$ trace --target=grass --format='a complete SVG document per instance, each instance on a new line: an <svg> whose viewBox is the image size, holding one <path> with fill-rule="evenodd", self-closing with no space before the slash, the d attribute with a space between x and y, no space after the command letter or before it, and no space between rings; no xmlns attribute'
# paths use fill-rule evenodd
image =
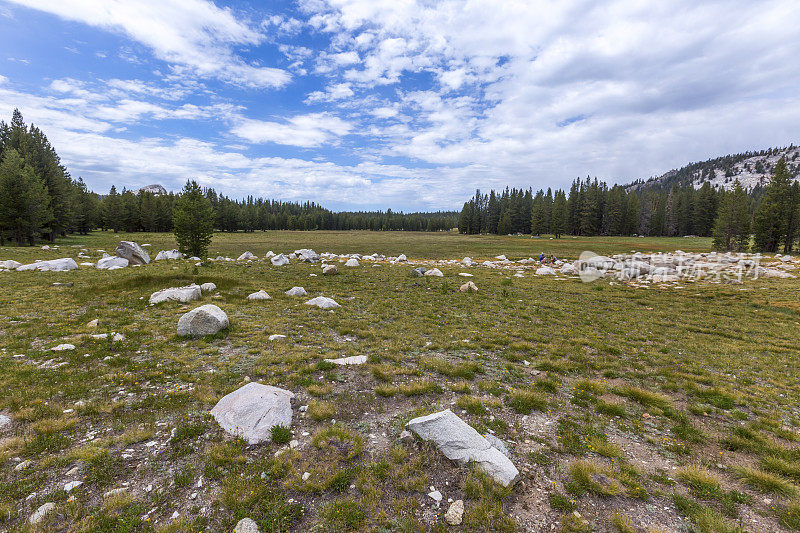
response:
<svg viewBox="0 0 800 533"><path fill-rule="evenodd" d="M800 364L796 358L800 285L796 280L763 279L741 285L698 283L683 287L642 287L536 276L512 277L513 270L470 268L480 292L468 296L457 292L465 266L440 263L445 278L410 278L411 265L365 262L336 276L318 276L320 266L297 262L278 268L264 262L195 264L169 261L110 272L85 268L66 273L0 272L5 297L0 301L0 411L14 420L0 437L0 530L18 533L33 510L50 498L60 506L51 530L80 531L232 530L237 520L249 516L265 531L393 531L442 530L445 504L436 510L427 494L433 485L447 498L465 500L464 531L522 529L511 514L525 515L525 494L534 491L551 502L547 530L565 515L572 530L624 530L643 499L658 497L668 486L686 494L682 512L698 531L734 531L745 506L771 529L797 528L798 441ZM638 250L708 250L709 239L591 238L561 239L404 233L270 232L215 236L210 256L310 248L318 251L405 254L411 259L488 259L502 253L515 260L544 252L574 259L586 248L605 255ZM506 443L523 482L511 488L499 487L479 471L445 459L430 443L398 438L410 418L450 407L483 434L493 433ZM272 442L254 445L226 436L208 412L221 397L250 380L277 386L295 393L292 425L272 431ZM62 241L58 250L0 247L0 259L26 261L76 255L83 246L93 261L123 238L152 243L151 252L175 247L171 235L98 233ZM187 308L211 302L227 311L232 325L225 334L197 340L177 339L175 325ZM158 289L210 281L219 288L196 303L147 306L147 297ZM300 284L313 296L331 296L343 306L332 313L311 309L282 292ZM84 484L70 503L60 487L75 466ZM366 365L339 368L323 359L366 354ZM154 490L133 492L100 505L104 492L124 486L147 487ZM585 512L598 495L619 514L600 516ZM262 288L274 297L269 306L248 304L246 294ZM89 333L124 333L123 342L92 339ZM75 351L51 352L48 348L68 341ZM752 492L761 492L777 500L769 507ZM678 471L656 469L663 462L684 466ZM32 461L23 471L12 468L23 459ZM52 283L70 281L73 287L53 287ZM296 438L299 447L281 446ZM268 341L275 332L288 337Z"/></svg>

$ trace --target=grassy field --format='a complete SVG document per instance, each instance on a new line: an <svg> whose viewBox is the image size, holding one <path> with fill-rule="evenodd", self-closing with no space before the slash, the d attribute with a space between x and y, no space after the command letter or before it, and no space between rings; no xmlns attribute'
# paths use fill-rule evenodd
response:
<svg viewBox="0 0 800 533"><path fill-rule="evenodd" d="M628 253L633 250L656 252L680 249L689 252L710 250L711 238L564 237L558 240L548 237L515 236L459 235L452 233L343 231L269 231L249 233L216 234L209 251L210 258L220 255L237 257L246 249L261 257L271 250L277 253L306 248L340 254L349 253L397 255L404 253L410 258L431 259L471 257L475 259L489 259L503 253L511 260L536 256L542 253L576 259L583 250L591 250L599 254ZM96 232L88 236L75 236L58 241L61 247L78 245L94 250L103 248L111 253L121 239L152 244L152 250L177 248L173 235L160 233L151 234ZM32 258L44 258L39 248L28 248ZM16 253L24 253L27 248L13 248Z"/></svg>
<svg viewBox="0 0 800 533"><path fill-rule="evenodd" d="M800 529L800 282L765 278L736 285L694 283L682 288L634 288L625 284L533 276L511 277L513 270L469 268L479 293L459 293L461 268L442 267L444 278L410 278L408 264L341 268L339 276L311 276L320 266L298 263L279 268L261 261L246 264L163 261L143 267L106 271L0 272L0 412L13 420L0 434L0 530L29 531L28 516L46 501L57 506L37 527L43 531L231 531L239 518L250 517L265 531L787 531ZM209 256L285 252L308 247L320 252L405 254L411 259L486 259L502 253L515 260L543 252L573 259L586 249L605 254L639 251L708 250L709 239L566 238L561 240L415 233L270 232L216 236ZM433 447L399 436L409 418L449 407L482 433L492 432L505 441L522 479L509 489L500 488L477 470L452 464ZM273 443L251 446L226 436L207 412L218 399L251 380L290 389L307 411L294 410L293 446ZM177 319L191 307L173 303L147 306L147 298L155 290L192 283L215 282L217 295L202 298L226 310L232 327L218 335L194 341L176 337ZM0 258L26 262L78 254L71 245L85 246L94 260L124 238L152 244L151 253L175 247L170 235L100 233L61 241L59 251L5 247ZM296 285L337 300L343 307L328 313L282 293ZM464 524L454 528L443 521L449 499L465 501ZM367 354L367 365L336 368L323 359ZM274 299L261 302L247 301L247 294L264 288ZM124 333L123 342L91 338L89 333ZM440 507L427 495L433 485L445 497ZM60 343L74 343L75 351L51 352ZM67 494L63 487L70 481L84 482Z"/></svg>

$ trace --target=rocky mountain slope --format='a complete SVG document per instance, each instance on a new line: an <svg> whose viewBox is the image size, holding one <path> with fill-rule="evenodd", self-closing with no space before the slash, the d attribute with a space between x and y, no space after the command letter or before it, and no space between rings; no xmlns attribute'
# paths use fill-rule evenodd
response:
<svg viewBox="0 0 800 533"><path fill-rule="evenodd" d="M755 152L748 152L723 156L701 162L691 163L679 169L672 170L660 176L638 181L630 185L628 189L646 188L669 189L675 184L684 185L690 183L698 190L707 181L713 187L731 189L737 178L746 190L766 185L777 161L785 156L791 173L796 180L800 179L800 147L793 145L786 147L772 148Z"/></svg>

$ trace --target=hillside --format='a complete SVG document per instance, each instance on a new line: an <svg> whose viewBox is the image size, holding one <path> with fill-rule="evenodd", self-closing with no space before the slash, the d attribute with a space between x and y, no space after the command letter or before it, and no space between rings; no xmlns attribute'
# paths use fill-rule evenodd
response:
<svg viewBox="0 0 800 533"><path fill-rule="evenodd" d="M683 185L691 183L698 189L706 182L710 182L712 187L730 189L737 178L745 189L751 189L767 184L774 166L782 155L786 157L789 169L795 180L800 179L800 148L792 144L787 147L773 148L756 152L748 152L723 156L701 162L691 163L679 169L671 170L663 175L645 180L639 180L629 185L628 190L643 188L670 189L674 184Z"/></svg>

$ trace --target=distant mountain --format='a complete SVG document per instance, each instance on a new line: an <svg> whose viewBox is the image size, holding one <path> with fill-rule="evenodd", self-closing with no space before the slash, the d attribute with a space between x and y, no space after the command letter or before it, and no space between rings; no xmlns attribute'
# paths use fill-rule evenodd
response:
<svg viewBox="0 0 800 533"><path fill-rule="evenodd" d="M159 195L166 195L167 191L162 185L158 184L153 184L141 188L136 192L148 192L158 196Z"/></svg>
<svg viewBox="0 0 800 533"><path fill-rule="evenodd" d="M672 170L658 177L637 181L627 186L627 190L648 189L670 189L675 184L682 186L691 183L697 190L707 181L715 188L731 189L736 178L746 190L768 185L774 166L781 157L785 156L789 170L795 180L800 180L800 147L789 145L788 147L772 148L756 152L748 152L723 156L705 161L689 164L679 169Z"/></svg>

